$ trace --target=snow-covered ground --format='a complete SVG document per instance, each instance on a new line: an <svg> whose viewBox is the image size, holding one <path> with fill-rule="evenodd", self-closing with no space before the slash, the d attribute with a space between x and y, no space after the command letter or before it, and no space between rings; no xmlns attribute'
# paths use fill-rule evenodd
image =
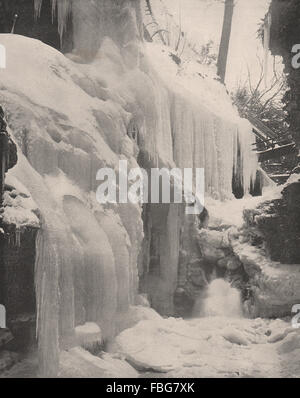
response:
<svg viewBox="0 0 300 398"><path fill-rule="evenodd" d="M205 205L209 210L210 220L210 226L220 226L224 225L230 226L241 227L244 223L243 212L247 209L254 209L260 204L265 201L273 199L280 198L281 196L282 187L274 186L265 190L263 196L259 196L255 197L248 195L244 198L242 200L234 198L230 200L221 201L215 200L211 198L206 198Z"/></svg>
<svg viewBox="0 0 300 398"><path fill-rule="evenodd" d="M300 336L299 329L292 329L290 320L277 320L233 318L216 316L197 318L187 320L171 318L158 318L141 321L134 327L123 331L116 339L116 343L110 353L102 352L98 355L93 355L81 347L75 347L67 351L61 352L59 377L112 378L136 378L140 377L155 378L192 378L296 378L300 378ZM36 377L38 373L38 365L35 356L30 356L0 376L3 377Z"/></svg>
<svg viewBox="0 0 300 398"><path fill-rule="evenodd" d="M160 376L165 377L192 377L199 378L222 377L226 378L245 377L260 377L264 378L277 377L300 377L300 364L298 359L300 352L300 334L298 330L291 327L290 321L278 320L269 320L258 318L253 320L240 317L211 316L186 320L172 318L142 321L133 328L125 330L117 337L115 350L122 353L129 362L140 370L141 374L150 377Z"/></svg>

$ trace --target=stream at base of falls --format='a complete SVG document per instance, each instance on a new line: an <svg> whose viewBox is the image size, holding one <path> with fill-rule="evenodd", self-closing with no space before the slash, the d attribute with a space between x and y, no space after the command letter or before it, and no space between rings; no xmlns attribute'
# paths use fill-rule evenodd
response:
<svg viewBox="0 0 300 398"><path fill-rule="evenodd" d="M202 302L196 304L195 313L200 316L187 320L168 318L156 323L151 322L138 325L129 332L123 332L126 336L121 345L135 341L132 348L127 350L133 362L158 368L166 373L148 372L143 372L141 377L179 377L210 378L215 377L234 378L238 377L245 378L296 377L300 377L300 335L297 330L292 328L290 320L248 319L243 317L240 293L227 282L221 279L216 279L209 285L206 297Z"/></svg>
<svg viewBox="0 0 300 398"><path fill-rule="evenodd" d="M247 378L300 377L300 336L299 329L292 328L290 319L248 319L242 316L240 293L224 280L216 279L208 287L206 296L201 303L196 303L195 314L200 314L191 319L173 318L163 318L154 313L153 318L141 321L133 327L125 330L116 338L108 353L101 352L96 356L92 356L88 353L81 356L82 362L78 361L79 356L70 357L69 362L65 362L63 372L67 372L68 376L75 377L78 373L84 377L108 377L100 370L102 365L94 363L100 358L112 366L114 360L118 362L118 369L130 368L139 378ZM37 377L37 358L33 355L6 372L2 377ZM111 377L132 377L132 373L119 375L117 368Z"/></svg>
<svg viewBox="0 0 300 398"><path fill-rule="evenodd" d="M273 378L300 377L300 365L299 356L300 352L299 335L295 332L284 338L285 330L289 327L289 323L279 320L272 321L263 319L250 320L244 319L230 319L222 317L212 317L185 321L185 326L179 323L176 331L175 327L168 333L161 324L161 333L166 336L160 336L158 346L167 345L170 352L174 350L179 352L179 363L174 362L174 369L161 373L151 371L141 373L141 377L153 378L158 377L171 378ZM154 363L155 359L149 355L148 359L144 358L144 363ZM271 343L271 335L276 340L281 340ZM154 345L153 351L157 351ZM298 349L294 348L297 343ZM159 362L158 356L156 366Z"/></svg>

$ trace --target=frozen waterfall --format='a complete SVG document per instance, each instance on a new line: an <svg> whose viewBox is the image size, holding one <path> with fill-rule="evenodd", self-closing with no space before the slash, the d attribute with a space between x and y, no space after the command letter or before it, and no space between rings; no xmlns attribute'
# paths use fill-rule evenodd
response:
<svg viewBox="0 0 300 398"><path fill-rule="evenodd" d="M133 166L138 167L135 152L124 150L128 143L127 128L133 122L138 132L138 151L146 156L152 166L205 168L206 194L215 199L225 200L232 198L232 177L237 161L238 144L240 147L242 163L241 172L245 193L248 193L257 168L257 159L251 148L252 139L251 126L239 117L233 108L224 88L217 82L178 76L169 57L158 57L162 69L153 63L152 50L142 44L140 35L141 17L138 1L113 2L109 0L70 2L66 0L57 0L58 8L61 34L68 14L72 12L75 50L67 57L38 41L20 36L3 35L2 42L7 48L8 67L2 71L0 101L10 115L9 124L13 136L19 147L20 162L10 173L26 187L39 207L41 226L36 245L36 280L38 332L42 374L50 376L56 375L59 364L59 352L76 345L74 328L92 321L100 326L104 339L108 340L122 329L122 321L135 301L138 290L138 260L143 241L142 208L138 204L100 206L95 199L97 170L102 167L117 168L119 159L127 159ZM176 286L181 218L181 209L167 209L164 214L165 224L157 226L164 238L160 246L164 280L154 284L168 293L170 302ZM224 282L216 281L210 286L206 312L216 311L236 313L238 296ZM220 296L213 295L219 287L226 294L224 303ZM35 0L38 16L42 0Z"/></svg>

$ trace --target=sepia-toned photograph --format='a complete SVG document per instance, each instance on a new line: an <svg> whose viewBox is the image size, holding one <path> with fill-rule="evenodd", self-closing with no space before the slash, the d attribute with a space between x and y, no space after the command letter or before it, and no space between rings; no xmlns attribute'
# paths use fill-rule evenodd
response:
<svg viewBox="0 0 300 398"><path fill-rule="evenodd" d="M139 397L146 393L199 393L208 379L300 379L300 0L0 0L0 379L95 379L100 393L124 393Z"/></svg>

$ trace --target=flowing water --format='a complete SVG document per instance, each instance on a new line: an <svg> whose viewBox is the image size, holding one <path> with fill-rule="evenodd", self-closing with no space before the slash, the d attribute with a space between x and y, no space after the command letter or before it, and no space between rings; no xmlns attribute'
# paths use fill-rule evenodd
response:
<svg viewBox="0 0 300 398"><path fill-rule="evenodd" d="M229 282L222 279L213 279L208 286L206 292L199 297L196 301L193 311L193 318L215 317L234 318L241 318L243 315L241 297L240 291L237 289L231 286Z"/></svg>
<svg viewBox="0 0 300 398"><path fill-rule="evenodd" d="M203 316L213 316L236 317L242 317L242 311L241 296L239 291L231 286L230 283L222 279L214 279L210 284L207 292L207 296L204 300L203 306L202 310Z"/></svg>
<svg viewBox="0 0 300 398"><path fill-rule="evenodd" d="M122 344L127 345L135 338L134 348L145 346L137 355L137 359L141 362L166 371L166 377L227 377L294 377L299 371L299 367L295 349L300 343L299 334L290 327L290 323L279 319L273 320L259 318L255 319L249 319L243 316L240 292L223 279L215 279L209 285L205 296L200 299L196 304L193 318L189 320L170 318L155 323L151 321L138 325L129 331L125 331L121 337ZM144 377L156 377L157 373L150 372Z"/></svg>

